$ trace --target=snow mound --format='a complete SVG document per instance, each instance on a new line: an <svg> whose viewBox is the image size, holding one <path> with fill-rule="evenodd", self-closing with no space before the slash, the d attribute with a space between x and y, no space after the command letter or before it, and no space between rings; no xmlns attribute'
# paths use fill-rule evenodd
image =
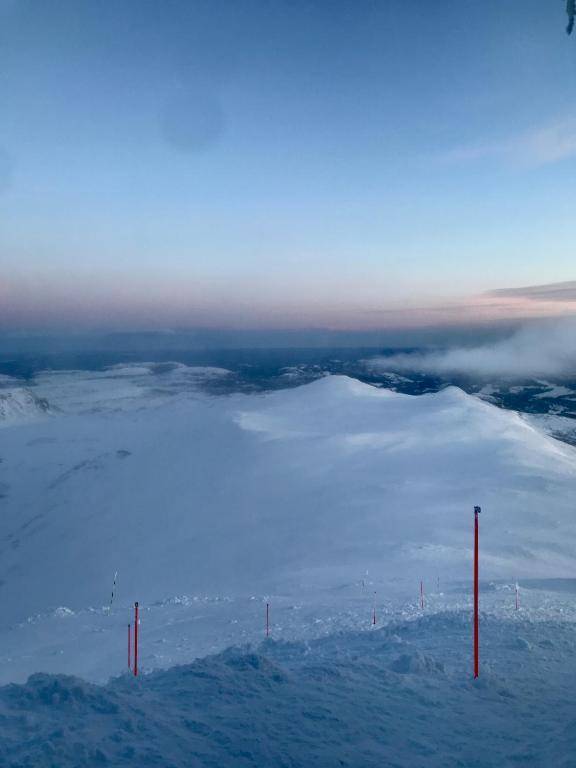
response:
<svg viewBox="0 0 576 768"><path fill-rule="evenodd" d="M444 665L440 662L426 655L417 652L413 653L402 654L391 664L390 669L400 674L417 674L444 673Z"/></svg>

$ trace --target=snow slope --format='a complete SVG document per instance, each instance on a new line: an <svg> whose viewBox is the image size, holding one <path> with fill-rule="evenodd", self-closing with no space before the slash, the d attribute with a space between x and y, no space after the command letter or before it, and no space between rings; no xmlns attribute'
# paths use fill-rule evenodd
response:
<svg viewBox="0 0 576 768"><path fill-rule="evenodd" d="M354 624L372 601L358 586L362 578L387 602L389 617L395 617L423 577L426 585L469 577L472 505L482 504L482 574L491 580L571 575L575 572L576 532L573 504L576 488L576 450L547 436L514 413L500 410L455 388L416 398L365 385L345 377L326 377L304 387L257 396L207 397L193 387L193 374L175 368L164 386L151 385L126 395L126 386L152 377L141 367L104 376L73 373L41 376L35 389L61 409L43 421L6 426L0 433L0 604L0 680L21 680L37 669L70 672L101 681L122 670L129 605L139 599L150 641L142 647L147 668L168 666L261 634L263 604L270 599L290 637L321 634ZM114 572L120 572L113 612L106 611ZM339 598L347 589L345 608Z"/></svg>

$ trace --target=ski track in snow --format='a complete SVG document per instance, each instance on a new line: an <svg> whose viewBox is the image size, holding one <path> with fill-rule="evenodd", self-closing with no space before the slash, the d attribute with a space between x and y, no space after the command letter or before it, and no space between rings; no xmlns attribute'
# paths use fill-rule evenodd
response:
<svg viewBox="0 0 576 768"><path fill-rule="evenodd" d="M540 421L500 410L454 388L418 397L397 394L342 377L327 377L307 386L268 395L211 397L198 392L199 377L228 375L219 369L163 368L159 377L151 363L98 373L68 372L38 376L31 396L4 394L11 411L0 434L0 684L17 683L0 688L0 764L10 766L159 765L268 766L571 766L575 738L571 731L576 575L576 450L547 436ZM481 503L481 680L471 682L471 562L472 506ZM135 598L141 606L139 679L126 672L126 637ZM266 602L271 605L272 639L263 643ZM514 610L515 579L520 579L521 609ZM419 579L425 582L426 605L419 609ZM108 605L115 571L119 572L112 609ZM375 593L378 627L369 625Z"/></svg>

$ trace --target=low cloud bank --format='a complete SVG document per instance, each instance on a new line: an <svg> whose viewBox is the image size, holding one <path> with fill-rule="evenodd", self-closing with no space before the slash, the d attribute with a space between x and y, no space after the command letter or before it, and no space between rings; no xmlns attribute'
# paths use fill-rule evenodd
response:
<svg viewBox="0 0 576 768"><path fill-rule="evenodd" d="M498 289L490 291L486 295L493 297L507 297L525 299L532 301L557 302L576 302L576 281L565 281L557 283L515 288Z"/></svg>
<svg viewBox="0 0 576 768"><path fill-rule="evenodd" d="M385 370L418 371L443 374L458 373L479 376L503 376L511 378L527 378L537 376L559 376L576 373L576 317L562 320L523 327L509 337L497 342L468 348L461 347L445 350L411 354L401 354L369 360L369 367Z"/></svg>

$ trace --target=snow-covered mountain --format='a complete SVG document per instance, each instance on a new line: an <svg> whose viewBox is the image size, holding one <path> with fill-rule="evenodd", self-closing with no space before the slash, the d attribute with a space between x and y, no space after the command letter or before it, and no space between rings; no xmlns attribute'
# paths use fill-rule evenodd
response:
<svg viewBox="0 0 576 768"><path fill-rule="evenodd" d="M45 398L40 397L31 390L24 387L15 387L10 389L0 390L0 426L28 421L32 421L44 416L50 412L50 407L48 402Z"/></svg>
<svg viewBox="0 0 576 768"><path fill-rule="evenodd" d="M572 506L576 487L576 449L552 439L516 413L502 410L454 388L416 397L369 386L345 377L324 377L308 385L265 395L209 397L190 384L196 375L175 369L162 385L133 388L135 378L152 379L146 372L97 377L77 373L50 375L36 388L40 397L49 392L59 408L50 419L8 426L0 432L2 515L0 521L0 593L3 627L24 621L10 636L16 674L34 670L23 662L16 645L40 642L39 622L48 621L70 628L108 603L114 572L119 573L115 610L137 599L145 606L205 607L220 594L241 601L255 595L289 595L357 583L366 574L387 597L418 582L468 578L473 504L482 504L483 577L506 578L573 575L576 565L576 520ZM99 619L94 618L89 665L71 666L58 656L50 660L50 668L81 671L101 678L109 648L98 648ZM190 643L185 648L190 657L207 647ZM154 663L163 665L175 658L159 656ZM10 661L2 669L10 676Z"/></svg>

